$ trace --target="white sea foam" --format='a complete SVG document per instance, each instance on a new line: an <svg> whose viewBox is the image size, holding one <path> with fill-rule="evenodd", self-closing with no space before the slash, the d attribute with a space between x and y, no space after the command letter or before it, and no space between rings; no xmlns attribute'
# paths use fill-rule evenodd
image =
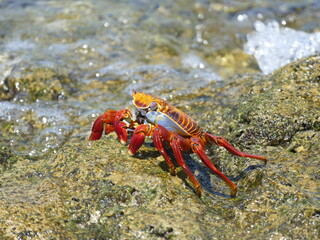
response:
<svg viewBox="0 0 320 240"><path fill-rule="evenodd" d="M308 33L285 27L280 27L276 21L272 21L266 24L260 21L256 21L254 25L256 31L247 35L247 42L244 46L244 50L249 54L253 54L258 62L259 66L263 73L268 74L281 67L300 58L305 57L320 52L320 33Z"/></svg>

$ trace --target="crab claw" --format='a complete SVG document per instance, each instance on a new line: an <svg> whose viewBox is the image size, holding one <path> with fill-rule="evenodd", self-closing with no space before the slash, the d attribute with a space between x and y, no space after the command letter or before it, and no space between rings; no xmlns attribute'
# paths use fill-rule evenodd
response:
<svg viewBox="0 0 320 240"><path fill-rule="evenodd" d="M117 111L113 110L108 110L102 115L98 117L95 121L93 125L91 134L89 138L90 141L96 140L100 139L102 135L104 130L105 130L105 135L106 134L111 133L109 132L114 131L113 124ZM104 123L105 125L105 129L104 128Z"/></svg>
<svg viewBox="0 0 320 240"><path fill-rule="evenodd" d="M96 140L100 139L103 133L104 130L105 134L109 134L110 132L115 131L121 143L126 143L126 142L128 138L127 130L126 130L128 126L132 121L131 116L132 118L132 116L131 112L127 109L117 111L113 110L109 110L107 111L102 115L97 118L93 125L91 134L89 138L89 140Z"/></svg>
<svg viewBox="0 0 320 240"><path fill-rule="evenodd" d="M114 129L118 137L119 141L123 144L124 144L127 142L128 138L127 128L130 124L132 121L132 116L131 112L127 109L124 109L117 111L113 123Z"/></svg>
<svg viewBox="0 0 320 240"><path fill-rule="evenodd" d="M119 140L122 144L126 144L128 138L128 134L126 129L127 125L125 122L115 122L114 127L114 129L116 133Z"/></svg>
<svg viewBox="0 0 320 240"><path fill-rule="evenodd" d="M130 141L130 143L128 149L129 154L132 156L135 154L142 145L144 141L146 136L149 135L151 130L149 125L147 125L143 124L145 125L140 125L136 128Z"/></svg>
<svg viewBox="0 0 320 240"><path fill-rule="evenodd" d="M98 117L95 121L93 125L91 134L89 138L90 141L96 140L100 139L103 133L103 127L104 119L104 115L102 115Z"/></svg>

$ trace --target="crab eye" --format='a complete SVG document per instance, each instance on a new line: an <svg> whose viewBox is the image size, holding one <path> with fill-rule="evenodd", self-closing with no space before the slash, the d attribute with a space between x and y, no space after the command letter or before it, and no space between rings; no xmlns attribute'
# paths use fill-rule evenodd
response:
<svg viewBox="0 0 320 240"><path fill-rule="evenodd" d="M152 111L156 111L158 107L156 102L151 102L149 106L150 110Z"/></svg>

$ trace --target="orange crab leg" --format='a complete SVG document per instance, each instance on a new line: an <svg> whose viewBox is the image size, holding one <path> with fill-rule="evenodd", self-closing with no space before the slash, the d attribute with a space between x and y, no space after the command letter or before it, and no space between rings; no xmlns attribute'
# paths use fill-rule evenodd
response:
<svg viewBox="0 0 320 240"><path fill-rule="evenodd" d="M179 135L175 133L172 133L172 137L170 139L170 144L173 150L174 155L177 162L184 170L188 175L190 179L194 185L198 196L201 197L201 187L199 183L196 179L193 174L190 170L186 164L182 155L181 146L182 145L186 145L189 143L186 141L182 143Z"/></svg>
<svg viewBox="0 0 320 240"><path fill-rule="evenodd" d="M237 190L237 186L226 176L219 170L217 169L211 161L206 154L204 149L204 145L203 141L195 137L191 137L190 139L191 141L191 145L192 151L198 155L206 166L212 171L216 174L230 187L231 191L231 196L234 197L236 196Z"/></svg>
<svg viewBox="0 0 320 240"><path fill-rule="evenodd" d="M247 157L261 160L265 162L267 162L267 160L265 157L251 154L243 152L240 151L231 145L225 138L218 136L214 136L208 133L205 133L205 138L209 140L209 141L213 141L216 145L224 147L227 150L232 154L241 157Z"/></svg>
<svg viewBox="0 0 320 240"><path fill-rule="evenodd" d="M164 158L168 166L169 166L171 175L176 175L175 167L165 149L163 145L163 141L169 142L170 136L170 132L166 129L163 127L159 125L158 125L154 128L152 136L154 145L158 150Z"/></svg>

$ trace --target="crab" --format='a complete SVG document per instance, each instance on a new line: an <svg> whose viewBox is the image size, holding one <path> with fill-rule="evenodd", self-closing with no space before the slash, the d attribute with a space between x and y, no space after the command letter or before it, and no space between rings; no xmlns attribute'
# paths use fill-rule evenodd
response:
<svg viewBox="0 0 320 240"><path fill-rule="evenodd" d="M129 139L128 153L133 156L139 149L145 141L146 136L151 136L155 146L165 160L170 170L171 175L176 175L175 166L168 153L168 148L171 148L176 162L186 173L195 187L195 191L200 198L201 195L201 187L198 181L185 163L182 152L192 152L198 155L199 157L206 166L229 186L231 193L231 197L235 197L237 193L237 186L224 174L217 168L205 153L205 147L214 144L223 147L232 154L241 157L246 157L261 160L267 162L265 157L242 152L234 147L224 138L219 136L215 136L210 133L202 131L198 124L188 115L159 97L141 92L133 91L132 95L135 108L135 118L129 109L117 110L109 110L95 120L89 140L91 141L100 139L103 133L108 134L115 131L120 142L126 144Z"/></svg>

